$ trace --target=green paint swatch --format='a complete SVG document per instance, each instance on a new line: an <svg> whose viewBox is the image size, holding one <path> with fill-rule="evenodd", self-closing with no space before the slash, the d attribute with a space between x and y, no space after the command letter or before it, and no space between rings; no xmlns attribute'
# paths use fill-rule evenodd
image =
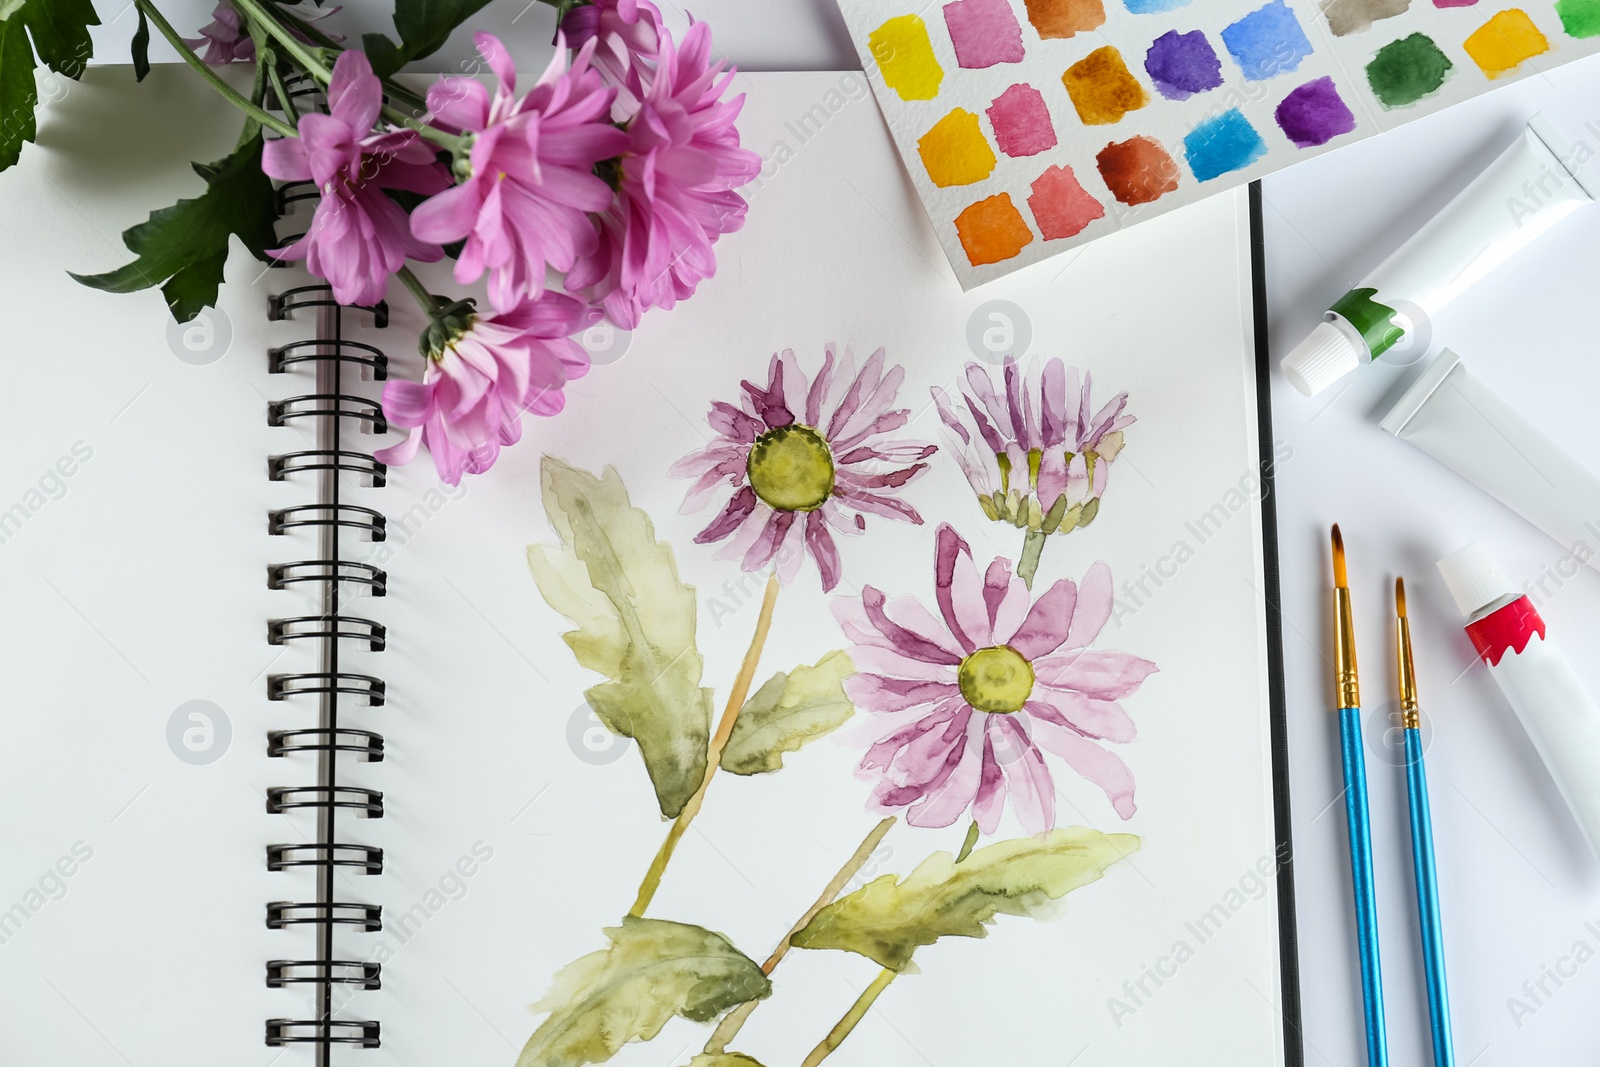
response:
<svg viewBox="0 0 1600 1067"><path fill-rule="evenodd" d="M1560 19L1565 33L1572 38L1586 38L1600 35L1600 0L1558 0L1554 7Z"/></svg>
<svg viewBox="0 0 1600 1067"><path fill-rule="evenodd" d="M1382 105L1389 108L1412 104L1439 89L1454 64L1427 35L1419 32L1390 43L1379 50L1365 69L1369 84ZM1583 3L1592 4L1597 0L1578 0Z"/></svg>

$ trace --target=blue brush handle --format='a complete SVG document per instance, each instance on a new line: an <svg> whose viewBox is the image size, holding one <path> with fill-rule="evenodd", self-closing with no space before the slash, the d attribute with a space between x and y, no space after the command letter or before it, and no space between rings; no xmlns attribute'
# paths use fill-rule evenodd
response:
<svg viewBox="0 0 1600 1067"><path fill-rule="evenodd" d="M1341 746L1359 959L1363 992L1365 1028L1369 1067L1387 1067L1388 1062L1370 834L1370 823L1359 708L1343 708L1339 710Z"/></svg>
<svg viewBox="0 0 1600 1067"><path fill-rule="evenodd" d="M1420 731L1406 728L1404 735L1411 834L1421 942L1430 1015L1434 1067L1454 1067L1443 945L1442 921L1439 906L1431 821Z"/></svg>

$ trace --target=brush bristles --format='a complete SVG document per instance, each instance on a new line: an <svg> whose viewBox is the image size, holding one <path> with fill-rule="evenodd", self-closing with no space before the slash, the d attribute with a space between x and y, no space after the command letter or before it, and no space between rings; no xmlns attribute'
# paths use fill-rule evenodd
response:
<svg viewBox="0 0 1600 1067"><path fill-rule="evenodd" d="M1395 583L1395 597L1397 614L1399 618L1404 619L1407 617L1406 595L1403 578L1397 577Z"/></svg>
<svg viewBox="0 0 1600 1067"><path fill-rule="evenodd" d="M1335 586L1339 588L1344 588L1348 587L1344 544L1338 524L1333 524L1331 532L1332 552Z"/></svg>

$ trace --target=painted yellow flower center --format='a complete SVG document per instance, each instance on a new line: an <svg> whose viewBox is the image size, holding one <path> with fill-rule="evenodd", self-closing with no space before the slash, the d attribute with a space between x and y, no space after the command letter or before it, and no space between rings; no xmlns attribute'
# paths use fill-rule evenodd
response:
<svg viewBox="0 0 1600 1067"><path fill-rule="evenodd" d="M752 489L761 500L777 510L793 512L812 511L821 506L831 495L835 481L834 461L826 440L815 428L798 424L771 429L760 435L753 444L746 463Z"/></svg>
<svg viewBox="0 0 1600 1067"><path fill-rule="evenodd" d="M1013 713L1021 710L1033 690L1036 676L1031 665L1021 654L1007 646L994 646L977 650L963 658L958 670L959 688L966 701L977 710L990 713Z"/></svg>

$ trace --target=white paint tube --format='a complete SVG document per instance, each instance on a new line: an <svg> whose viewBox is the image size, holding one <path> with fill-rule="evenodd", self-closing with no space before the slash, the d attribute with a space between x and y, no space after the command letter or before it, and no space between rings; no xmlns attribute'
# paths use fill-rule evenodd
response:
<svg viewBox="0 0 1600 1067"><path fill-rule="evenodd" d="M1404 350L1417 341L1418 327L1469 287L1561 220L1600 195L1600 175L1586 165L1595 153L1585 145L1567 151L1567 143L1543 115L1538 113L1510 146L1460 193L1327 311L1323 322L1281 362L1284 375L1302 394L1313 396L1356 368L1375 360L1391 349Z"/></svg>
<svg viewBox="0 0 1600 1067"><path fill-rule="evenodd" d="M1538 428L1470 374L1459 355L1446 348L1382 420L1382 429L1416 446L1457 472L1547 534L1574 557L1600 569L1600 479L1551 441Z"/></svg>
<svg viewBox="0 0 1600 1067"><path fill-rule="evenodd" d="M1546 625L1528 598L1515 589L1481 542L1475 542L1439 561L1438 567L1462 614L1468 617L1466 632L1495 682L1510 703L1595 852L1600 856L1600 711L1555 643L1546 638Z"/></svg>

